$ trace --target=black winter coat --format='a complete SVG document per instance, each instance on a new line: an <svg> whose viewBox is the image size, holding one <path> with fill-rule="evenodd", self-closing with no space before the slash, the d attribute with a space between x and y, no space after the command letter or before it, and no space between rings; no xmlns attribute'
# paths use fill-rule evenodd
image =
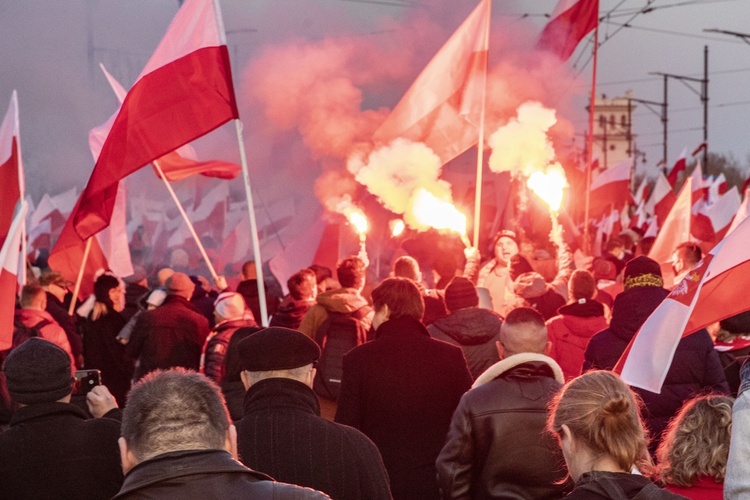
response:
<svg viewBox="0 0 750 500"><path fill-rule="evenodd" d="M443 318L436 321L426 328L433 338L445 341L457 346L463 350L469 369L474 380L488 368L499 360L496 343L499 339L499 335L502 322L500 315L490 310L478 308L464 308L456 311Z"/></svg>
<svg viewBox="0 0 750 500"><path fill-rule="evenodd" d="M279 378L261 380L249 388L245 396L243 418L237 423L239 459L248 467L270 475L280 481L312 488L325 492L335 500L376 499L391 499L388 478L380 454L375 446L365 435L353 428L327 421L321 417L318 399L309 387L295 380Z"/></svg>
<svg viewBox="0 0 750 500"><path fill-rule="evenodd" d="M204 349L203 373L219 385L222 381L225 373L225 358L230 340L234 334L239 328L248 327L257 327L255 320L251 318L225 321L214 327L206 342Z"/></svg>
<svg viewBox="0 0 750 500"><path fill-rule="evenodd" d="M546 430L547 406L551 398L561 388L562 371L552 359L539 354L520 354L507 358L491 367L462 398L454 414L446 442L437 460L437 467L443 499L558 499L564 496L566 484L557 484L567 473L559 445Z"/></svg>
<svg viewBox="0 0 750 500"><path fill-rule="evenodd" d="M101 371L102 384L106 386L117 400L118 404L122 407L125 405L127 392L130 388L134 369L133 360L127 355L125 346L117 340L117 336L127 321L122 314L116 311L111 311L94 321L89 318L83 320L83 338L85 365L85 369L97 369Z"/></svg>
<svg viewBox="0 0 750 500"><path fill-rule="evenodd" d="M166 369L174 367L184 367L198 372L203 345L209 333L209 322L184 298L176 295L168 295L162 305L152 311L145 311L138 316L127 349L129 356L141 360L135 377L139 379L155 369Z"/></svg>
<svg viewBox="0 0 750 500"><path fill-rule="evenodd" d="M259 297L257 279L243 280L238 284L237 291L244 299L247 306L252 312L256 322L261 323L260 301ZM267 313L269 317L276 313L280 303L280 299L269 292L268 286L264 286L266 302Z"/></svg>
<svg viewBox="0 0 750 500"><path fill-rule="evenodd" d="M0 435L0 498L17 500L70 499L109 499L118 491L123 481L118 442L120 431L120 422L106 418L87 420L84 412L71 404L54 402L30 405L18 409L11 420L10 428Z"/></svg>
<svg viewBox="0 0 750 500"><path fill-rule="evenodd" d="M641 397L645 404L644 420L652 438L649 448L653 453L661 439L661 435L669 421L688 399L704 391L713 391L728 394L729 390L718 355L715 351L709 333L704 329L680 340L660 394L637 388L633 388ZM587 346L583 368L583 372L592 369L612 370L632 338L645 321L668 294L667 290L655 287L636 287L619 294L615 300L610 327L594 335Z"/></svg>
<svg viewBox="0 0 750 500"><path fill-rule="evenodd" d="M300 499L324 499L328 497L316 491L291 485L274 482L266 475L249 469L233 459L230 454L222 450L189 450L162 454L140 463L128 472L121 490L113 499L146 500L190 500L263 499L295 500Z"/></svg>
<svg viewBox="0 0 750 500"><path fill-rule="evenodd" d="M462 395L471 386L471 378L462 350L445 342L430 338L426 329L419 321L405 317L386 321L376 330L376 339L351 350L343 359L342 384L335 421L352 426L360 430L374 442L380 451L391 482L391 491L395 499L417 499L424 500L438 497L435 461L445 441L452 415Z"/></svg>
<svg viewBox="0 0 750 500"><path fill-rule="evenodd" d="M661 500L682 499L686 497L661 489L644 476L636 474L611 472L592 471L584 474L580 477L573 491L566 498L572 500L618 500L624 498L630 499L637 498L645 500Z"/></svg>

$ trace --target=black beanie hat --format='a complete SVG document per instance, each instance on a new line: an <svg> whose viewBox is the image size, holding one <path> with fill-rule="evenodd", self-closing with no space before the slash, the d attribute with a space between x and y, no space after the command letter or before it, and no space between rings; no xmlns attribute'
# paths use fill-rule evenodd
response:
<svg viewBox="0 0 750 500"><path fill-rule="evenodd" d="M453 278L446 288L445 293L445 303L448 310L452 312L465 308L474 307L478 306L479 302L478 294L474 285L471 281L463 277L458 276Z"/></svg>
<svg viewBox="0 0 750 500"><path fill-rule="evenodd" d="M662 287L663 283L660 265L654 260L644 256L639 256L629 261L625 267L623 275L623 288L626 290L636 287Z"/></svg>
<svg viewBox="0 0 750 500"><path fill-rule="evenodd" d="M61 348L53 343L38 337L32 337L11 351L3 366L8 390L11 397L17 402L25 405L58 401L72 392L71 360L68 354Z"/></svg>

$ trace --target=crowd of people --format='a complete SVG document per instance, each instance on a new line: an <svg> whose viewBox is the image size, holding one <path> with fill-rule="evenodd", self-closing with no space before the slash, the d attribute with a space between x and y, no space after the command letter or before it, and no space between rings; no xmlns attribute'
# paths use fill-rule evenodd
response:
<svg viewBox="0 0 750 500"><path fill-rule="evenodd" d="M497 233L486 263L475 249L448 275L423 276L419 260L406 254L393 260L391 276L373 283L366 260L357 255L340 260L335 271L315 265L289 276L284 297L269 283L262 284L270 323L263 327L255 262L246 262L234 288L221 276L212 286L205 278L165 267L149 276L142 268L126 278L101 273L88 300L72 304L71 284L58 271L45 269L19 292L12 347L3 353L0 401L0 498L134 498L176 498L491 499L570 499L750 498L750 364L744 362L750 349L750 311L681 339L660 394L630 387L612 370L643 323L667 296L660 264L646 257L648 241L613 238L597 259L575 257L559 236L553 257L529 250L513 230ZM676 275L684 275L700 261L700 248L688 243L675 248L672 264Z"/></svg>

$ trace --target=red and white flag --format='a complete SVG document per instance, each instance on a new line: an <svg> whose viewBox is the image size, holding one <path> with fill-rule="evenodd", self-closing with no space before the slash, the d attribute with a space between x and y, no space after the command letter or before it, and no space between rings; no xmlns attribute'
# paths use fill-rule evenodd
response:
<svg viewBox="0 0 750 500"><path fill-rule="evenodd" d="M691 201L692 187L692 179L688 178L667 217L663 225L660 225L658 234L650 251L648 257L660 264L665 288L672 288L674 279L674 272L671 265L671 257L676 246L684 242L690 241L691 231L692 205Z"/></svg>
<svg viewBox="0 0 750 500"><path fill-rule="evenodd" d="M601 172L592 180L590 188L590 213L595 217L604 212L609 206L619 210L632 201L632 196L629 188L632 165L632 160L628 159L613 166Z"/></svg>
<svg viewBox="0 0 750 500"><path fill-rule="evenodd" d="M627 384L659 394L671 364L680 339L714 323L750 309L750 296L747 292L747 278L750 268L750 222L746 219L711 250L698 265L672 291L646 321L634 337L615 368Z"/></svg>
<svg viewBox="0 0 750 500"><path fill-rule="evenodd" d="M707 148L707 144L706 142L702 142L691 154L692 157L696 157L696 156Z"/></svg>
<svg viewBox="0 0 750 500"><path fill-rule="evenodd" d="M704 208L706 204L708 189L707 184L703 177L700 161L697 161L690 177L692 185L691 204L692 202L691 234L696 240L706 243L705 247L712 247L715 239L715 232L710 220L707 216Z"/></svg>
<svg viewBox="0 0 750 500"><path fill-rule="evenodd" d="M746 189L744 193L744 197L739 208L736 213L727 231L727 235L728 234L738 227L740 223L746 219L750 213L750 190Z"/></svg>
<svg viewBox="0 0 750 500"><path fill-rule="evenodd" d="M13 90L8 108L0 128L0 186L2 190L0 197L0 247L9 233L11 225L24 197L24 181L21 154L19 116L17 92Z"/></svg>
<svg viewBox="0 0 750 500"><path fill-rule="evenodd" d="M196 174L229 180L236 178L241 170L241 166L230 162L215 160L202 162L197 160L194 148L187 144L153 161L158 164L168 181L178 181ZM120 83L107 71L103 64L99 64L121 105L126 97L127 93ZM162 178L155 166L154 167L157 177ZM106 135L100 138L103 145Z"/></svg>
<svg viewBox="0 0 750 500"><path fill-rule="evenodd" d="M648 179L644 178L637 189L633 197L634 203L637 205L641 203L645 203L649 196L649 192Z"/></svg>
<svg viewBox="0 0 750 500"><path fill-rule="evenodd" d="M238 117L223 24L215 2L203 0L185 0L169 27L165 36L129 92L119 110L73 217L75 231L85 239L104 229L110 222L116 199L118 181L164 155Z"/></svg>
<svg viewBox="0 0 750 500"><path fill-rule="evenodd" d="M481 0L479 4L422 71L393 110L376 131L373 138L377 144L386 145L398 138L424 143L446 163L477 143L481 104L486 77L491 0Z"/></svg>
<svg viewBox="0 0 750 500"><path fill-rule="evenodd" d="M12 344L15 302L13 298L17 295L18 285L19 268L24 268L24 262L20 257L24 220L27 208L26 203L22 201L18 212L12 221L0 252L0 297L3 297L0 301L0 351L9 349Z"/></svg>
<svg viewBox="0 0 750 500"><path fill-rule="evenodd" d="M722 171L713 181L708 188L708 203L716 203L719 198L724 194L729 191L729 187L725 176Z"/></svg>
<svg viewBox="0 0 750 500"><path fill-rule="evenodd" d="M599 0L560 0L552 14L551 19L544 28L537 43L537 48L552 52L564 61L569 59L582 39L590 32L596 28L598 23Z"/></svg>
<svg viewBox="0 0 750 500"><path fill-rule="evenodd" d="M653 214L656 218L659 228L663 225L669 213L677 198L672 187L660 171L656 176L656 180L653 191L646 205L646 212Z"/></svg>
<svg viewBox="0 0 750 500"><path fill-rule="evenodd" d="M709 205L704 205L701 211L709 220L713 231L715 232L713 243L717 243L727 235L734 218L738 215L742 203L736 187L732 187L732 189L722 195L713 203Z"/></svg>
<svg viewBox="0 0 750 500"><path fill-rule="evenodd" d="M672 168L667 177L667 179L672 187L676 185L678 178L679 173L686 169L686 164L687 150L686 148L681 152L680 156Z"/></svg>

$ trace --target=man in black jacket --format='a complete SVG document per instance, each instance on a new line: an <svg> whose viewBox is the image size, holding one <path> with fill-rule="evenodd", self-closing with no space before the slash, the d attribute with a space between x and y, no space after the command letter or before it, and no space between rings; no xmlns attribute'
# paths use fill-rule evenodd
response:
<svg viewBox="0 0 750 500"><path fill-rule="evenodd" d="M241 461L249 467L268 474L281 481L317 489L330 495L334 500L377 499L387 500L391 498L388 479L380 454L374 444L364 435L355 429L327 421L321 417L318 398L311 388L315 373L314 362L320 357L320 349L314 341L298 331L279 327L270 327L242 340L238 345L242 370L241 377L247 391L244 401L244 416L238 423L238 449Z"/></svg>
<svg viewBox="0 0 750 500"><path fill-rule="evenodd" d="M134 377L139 379L152 370L182 367L198 371L203 345L210 331L208 320L189 303L195 286L188 276L182 273L175 273L166 281L167 296L162 305L156 309L144 312L138 316L127 349L128 354L133 358L139 359L140 363Z"/></svg>
<svg viewBox="0 0 750 500"><path fill-rule="evenodd" d="M503 359L490 367L476 380L471 390L464 394L454 414L446 442L437 459L437 469L443 498L501 498L558 499L564 496L565 486L559 483L566 473L562 455L553 437L545 431L548 403L564 381L562 371L556 362L544 354L547 346L547 331L542 315L531 308L516 308L509 313L501 329L499 350Z"/></svg>
<svg viewBox="0 0 750 500"><path fill-rule="evenodd" d="M4 365L7 388L12 398L20 407L13 416L8 430L0 435L0 498L9 499L71 498L92 499L109 499L119 490L123 480L117 443L120 432L120 422L109 418L89 419L83 410L71 403L72 382L70 358L64 350L51 342L37 337L28 339L10 353ZM98 387L88 398L90 411L96 416L112 417L117 406L113 397L104 387Z"/></svg>
<svg viewBox="0 0 750 500"><path fill-rule="evenodd" d="M123 414L122 435L119 442L125 481L115 499L134 499L151 498L183 500L197 499L205 500L233 498L316 499L328 498L318 492L272 481L270 477L247 468L236 460L236 429L230 422L227 410L217 387L202 375L179 369L151 373L135 386L129 395L128 404Z"/></svg>

